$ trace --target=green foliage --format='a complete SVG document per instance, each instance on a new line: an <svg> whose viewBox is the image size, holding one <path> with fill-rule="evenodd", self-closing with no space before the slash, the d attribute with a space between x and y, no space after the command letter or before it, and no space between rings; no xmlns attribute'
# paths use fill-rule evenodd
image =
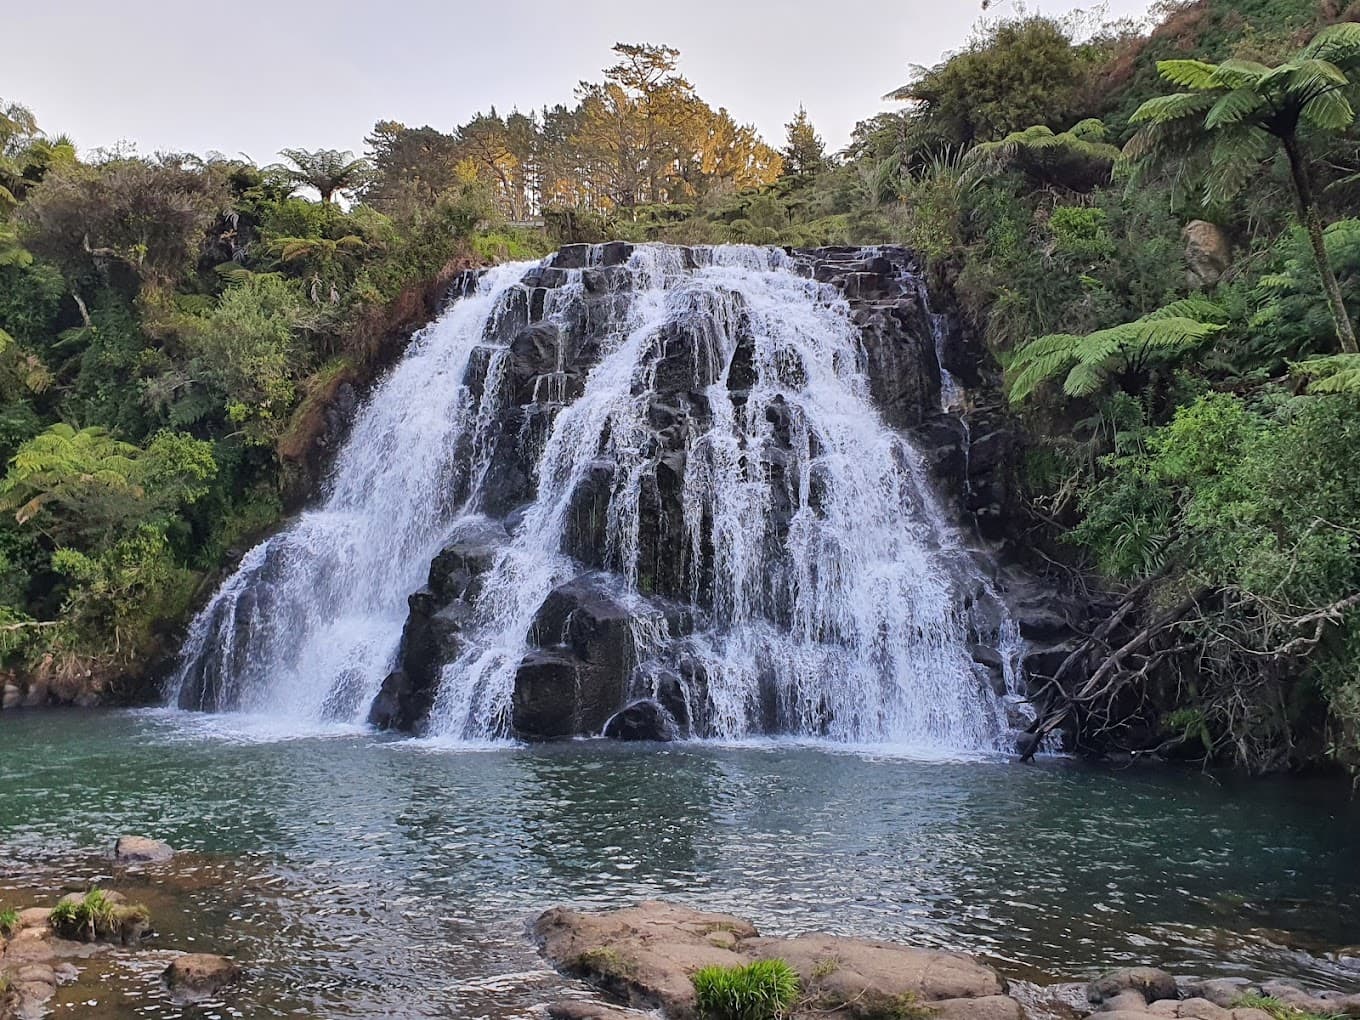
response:
<svg viewBox="0 0 1360 1020"><path fill-rule="evenodd" d="M1147 371L1150 366L1183 357L1222 332L1226 316L1221 308L1203 299L1185 299L1135 321L1082 336L1070 334L1054 334L1036 339L1019 350L1009 367L1012 374L1010 400L1016 404L1030 397L1041 384L1065 374L1063 390L1068 397L1089 397L1104 388L1112 377Z"/></svg>
<svg viewBox="0 0 1360 1020"><path fill-rule="evenodd" d="M6 908L0 911L0 936L8 937L17 929L19 919L17 910L13 908Z"/></svg>
<svg viewBox="0 0 1360 1020"><path fill-rule="evenodd" d="M1205 660L1218 666L1199 675L1197 701L1183 707L1201 711L1211 747L1226 739L1241 763L1258 766L1278 753L1297 717L1290 701L1315 688L1326 701L1338 726L1354 735L1360 722L1360 609L1345 601L1360 589L1360 409L1355 397L1271 399L1254 408L1229 394L1212 394L1178 409L1168 424L1142 432L1132 444L1103 460L1101 478L1082 494L1083 519L1070 538L1091 551L1106 575L1130 580L1164 573L1172 563L1188 583L1227 595L1194 638L1205 643ZM1308 655L1305 677L1312 686L1289 693L1278 687L1297 675L1297 665L1271 672L1287 647ZM1330 630L1315 630L1318 620L1331 625Z"/></svg>
<svg viewBox="0 0 1360 1020"><path fill-rule="evenodd" d="M1341 1013L1327 1014L1316 1014L1289 1005L1274 997L1258 995L1243 995L1234 1004L1234 1008L1255 1009L1268 1013L1275 1020L1340 1020L1345 1014Z"/></svg>
<svg viewBox="0 0 1360 1020"><path fill-rule="evenodd" d="M95 887L78 900L65 900L54 908L49 918L49 923L54 933L62 938L82 942L111 941L127 944L135 942L150 920L146 907L139 905L127 905L115 900L102 890Z"/></svg>
<svg viewBox="0 0 1360 1020"><path fill-rule="evenodd" d="M780 1020L787 1015L797 1000L800 985L797 974L784 960L761 960L744 966L730 968L713 966L701 969L692 976L700 1015L711 1020Z"/></svg>
<svg viewBox="0 0 1360 1020"><path fill-rule="evenodd" d="M1123 152L1107 141L1108 131L1099 119L1085 119L1066 132L1056 133L1048 126L1040 124L1012 133L997 141L982 143L969 150L966 160L970 178L1012 169L1019 170L1037 184L1055 186L1084 193L1099 185L1109 183L1116 167L1122 162Z"/></svg>
<svg viewBox="0 0 1360 1020"><path fill-rule="evenodd" d="M813 125L804 106L800 107L793 120L786 124L786 143L782 153L784 174L796 178L807 178L815 175L825 168L827 160L824 142Z"/></svg>
<svg viewBox="0 0 1360 1020"><path fill-rule="evenodd" d="M1053 124L1068 120L1078 103L1078 94L1086 77L1082 59L1063 26L1048 17L1032 16L1000 21L971 42L965 50L932 68L914 68L914 80L891 93L891 98L915 103L911 135L933 147L994 141L1034 124Z"/></svg>
<svg viewBox="0 0 1360 1020"><path fill-rule="evenodd" d="M21 446L0 486L0 504L14 511L18 524L32 524L58 543L74 542L100 546L132 527L197 500L206 490L204 483L216 473L210 445L181 434L161 433L144 450L112 438L106 431L95 427L79 430L60 422Z"/></svg>
<svg viewBox="0 0 1360 1020"><path fill-rule="evenodd" d="M70 279L100 279L118 286L127 286L116 271L130 271L135 285L167 286L179 282L196 261L205 232L230 203L226 188L219 176L168 157L159 161L120 159L93 166L74 164L50 173L29 194L18 214L26 247L59 265Z"/></svg>
<svg viewBox="0 0 1360 1020"><path fill-rule="evenodd" d="M312 151L301 149L285 149L280 152L288 162L266 168L266 172L273 174L293 187L307 187L315 189L319 194L323 205L329 204L335 196L354 192L368 182L372 173L371 163L365 158L355 159L353 152L323 149Z"/></svg>
<svg viewBox="0 0 1360 1020"><path fill-rule="evenodd" d="M258 274L226 289L211 313L197 325L186 346L194 355L191 372L195 384L208 387L221 397L228 420L243 431L249 443L271 443L294 403L297 381L310 367L306 354L305 333L318 324L318 317L293 282L273 274Z"/></svg>

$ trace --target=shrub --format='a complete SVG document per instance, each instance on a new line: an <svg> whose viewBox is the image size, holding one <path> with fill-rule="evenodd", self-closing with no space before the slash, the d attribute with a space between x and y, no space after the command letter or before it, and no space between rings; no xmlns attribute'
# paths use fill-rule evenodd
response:
<svg viewBox="0 0 1360 1020"><path fill-rule="evenodd" d="M0 936L8 936L17 928L18 922L18 912L12 908L7 908L0 911Z"/></svg>
<svg viewBox="0 0 1360 1020"><path fill-rule="evenodd" d="M701 969L692 978L700 1014L709 1020L778 1020L786 1016L797 999L800 988L798 976L785 961L776 959L755 962L745 966L729 968L713 966Z"/></svg>

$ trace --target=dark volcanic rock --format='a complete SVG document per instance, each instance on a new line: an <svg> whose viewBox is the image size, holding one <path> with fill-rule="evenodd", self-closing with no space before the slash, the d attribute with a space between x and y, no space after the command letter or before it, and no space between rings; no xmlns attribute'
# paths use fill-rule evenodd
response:
<svg viewBox="0 0 1360 1020"><path fill-rule="evenodd" d="M371 707L368 722L382 730L416 731L423 725L436 697L443 666L456 659L463 649L462 631L472 613L472 603L480 592L483 575L493 566L501 549L510 539L502 523L481 518L468 518L454 527L447 543L431 564L427 585L408 599L409 613L403 633L398 669L387 677Z"/></svg>
<svg viewBox="0 0 1360 1020"><path fill-rule="evenodd" d="M674 740L678 734L675 719L657 702L646 698L632 703L612 717L605 725L603 735L607 738L628 742L662 742Z"/></svg>
<svg viewBox="0 0 1360 1020"><path fill-rule="evenodd" d="M707 680L699 658L682 654L692 622L677 606L694 599L701 614L714 596L713 506L685 489L695 467L729 470L702 441L718 412L744 420L753 395L783 386L789 394L762 408L767 427L739 451L739 470L762 491L764 556L772 563L782 556L803 496L812 515L831 508L820 439L801 417L810 367L801 357L759 343L746 299L723 288L679 287L669 293L667 321L648 339L629 393L647 426L636 430L629 415L613 418L598 442L579 451L559 552L583 572L548 595L532 622L511 698L510 730L524 740L547 740L583 735L649 740L706 732ZM568 245L509 292L462 379L483 417L462 461L481 472L476 509L493 519L454 536L432 564L427 585L412 596L399 659L373 707L372 722L379 726L418 731L429 712L443 667L463 651L466 627L486 574L536 495L538 461L560 413L583 393L591 372L629 329L634 245L617 241L603 246ZM976 366L985 357L952 317L931 306L917 260L903 249L844 247L792 252L798 271L827 285L828 300L844 300L861 339L856 356L883 421L904 432L929 469L989 540L1014 537L1018 430L996 393L984 387L996 372ZM1021 586L1005 598L1016 603L1023 635L1037 645L1030 664L1048 666L1067 644L1079 619L1039 586ZM809 725L808 707L783 704L770 676L761 676L751 705L755 726ZM980 677L1004 690L999 621L990 616L975 630ZM665 617L663 648L635 649L638 617ZM791 625L792 597L775 591L758 611L777 627ZM948 410L941 408L941 360L967 392ZM474 471L467 467L449 486L450 506L468 497ZM681 249L688 269L712 263L708 249ZM618 570L630 568L638 594L626 595ZM625 494L637 504L611 516L611 503ZM825 704L811 709L829 728L832 710Z"/></svg>
<svg viewBox="0 0 1360 1020"><path fill-rule="evenodd" d="M539 648L524 658L517 672L512 705L512 725L517 737L530 740L550 740L575 735L598 735L626 702L637 653L633 639L635 619L664 617L671 634L685 633L691 625L688 611L680 606L621 593L618 580L608 574L588 572L558 587L548 596L531 626L530 641Z"/></svg>
<svg viewBox="0 0 1360 1020"><path fill-rule="evenodd" d="M459 599L470 602L479 594L482 575L493 566L501 550L510 540L503 523L482 519L473 519L459 525L445 546L432 562L428 585L434 595L444 604Z"/></svg>

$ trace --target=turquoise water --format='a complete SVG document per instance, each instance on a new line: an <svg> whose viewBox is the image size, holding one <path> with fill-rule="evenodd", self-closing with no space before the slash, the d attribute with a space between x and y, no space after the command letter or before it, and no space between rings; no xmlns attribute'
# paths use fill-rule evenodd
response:
<svg viewBox="0 0 1360 1020"><path fill-rule="evenodd" d="M0 891L55 876L96 877L109 866L97 856L125 831L164 837L221 882L181 880L181 899L158 925L163 946L232 952L250 968L242 1015L521 1017L561 986L544 970L524 932L526 920L555 903L601 906L658 896L749 916L772 934L822 929L983 953L1014 977L1076 978L1112 964L1152 962L1186 973L1295 974L1332 988L1360 984L1360 975L1329 955L1360 938L1360 812L1345 786L1305 781L1232 782L1162 769L1101 771L1061 760L1023 767L1004 760L922 761L897 754L790 745L636 747L591 742L549 747L459 750L350 732L281 739L248 727L231 732L220 719L160 712L4 714L0 731ZM144 1015L173 1014L149 992Z"/></svg>

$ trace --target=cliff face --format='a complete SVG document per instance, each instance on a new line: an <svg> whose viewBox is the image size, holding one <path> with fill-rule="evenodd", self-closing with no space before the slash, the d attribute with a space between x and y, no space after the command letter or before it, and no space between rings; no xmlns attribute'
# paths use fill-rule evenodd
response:
<svg viewBox="0 0 1360 1020"><path fill-rule="evenodd" d="M756 498L766 509L759 543L776 574L782 548L799 541L808 508L837 495L817 491L815 438L810 462L804 410L794 401L752 395L770 370L767 340L740 303L709 308L702 291L693 294L694 313L674 317L659 330L645 378L632 385L644 408L637 442L645 445L645 471L620 456L607 428L572 484L559 545L577 571L554 584L528 621L529 650L516 665L503 731L529 741L602 734L626 740L722 733L722 706L703 634L732 625L721 572L732 569L718 511L694 509L699 475L713 467L696 453L724 419L758 409L767 427L742 434L761 437L738 451L751 483L741 493L717 492L711 499ZM793 251L795 272L842 295L858 336L860 367L878 418L916 451L936 490L949 534L927 537L927 543L967 545L961 601L969 667L981 674L1016 730L1027 722L1021 663L1043 668L1070 649L1069 609L1020 569L1006 551L1014 517L1017 430L1003 408L995 373L947 313L934 310L911 253L894 248ZM481 488L473 516L458 523L430 566L426 585L411 595L397 663L373 703L368 719L379 727L418 732L429 729L446 668L467 668L479 604L505 550L535 512L547 433L563 410L579 400L636 295L628 264L632 245L566 247L547 264L529 271L462 381L476 398L499 386L506 395L479 452ZM751 677L756 731L833 731L840 711L833 696L801 705L771 675ZM796 599L776 595L760 601L751 614L776 627L798 627ZM620 583L620 492L631 493L632 584ZM647 654L639 630L664 633L665 654ZM690 269L703 263L704 253L681 250ZM560 293L579 280L577 295Z"/></svg>

